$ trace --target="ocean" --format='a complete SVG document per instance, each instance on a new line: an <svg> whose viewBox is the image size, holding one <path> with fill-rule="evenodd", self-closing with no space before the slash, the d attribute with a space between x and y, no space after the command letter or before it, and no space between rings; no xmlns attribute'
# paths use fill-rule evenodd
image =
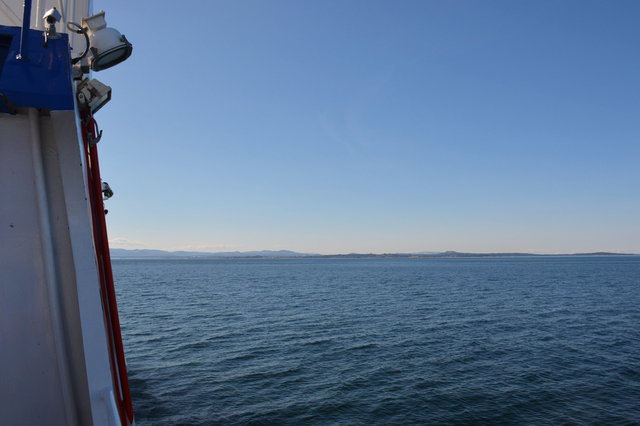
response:
<svg viewBox="0 0 640 426"><path fill-rule="evenodd" d="M640 256L575 257L324 259L114 260L113 265L132 394L137 425L262 425L573 424L640 424Z"/></svg>

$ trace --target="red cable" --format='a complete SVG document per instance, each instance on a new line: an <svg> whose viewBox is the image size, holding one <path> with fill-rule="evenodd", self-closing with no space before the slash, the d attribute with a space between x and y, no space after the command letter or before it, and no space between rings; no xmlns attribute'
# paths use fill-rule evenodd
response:
<svg viewBox="0 0 640 426"><path fill-rule="evenodd" d="M92 146L88 141L96 138L96 123L92 116L88 116L83 119L82 126L82 132L85 149L90 201L92 212L95 246L100 278L100 290L108 337L109 353L115 396L122 425L131 425L134 418L123 347L110 255L102 194L102 183L100 175L97 145Z"/></svg>

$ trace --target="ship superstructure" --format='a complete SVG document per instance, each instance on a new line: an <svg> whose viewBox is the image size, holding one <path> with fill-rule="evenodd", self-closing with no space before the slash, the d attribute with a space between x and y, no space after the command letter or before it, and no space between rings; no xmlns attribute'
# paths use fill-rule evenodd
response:
<svg viewBox="0 0 640 426"><path fill-rule="evenodd" d="M106 26L104 12L92 14L88 0L0 0L0 414L3 425L125 425L134 423L116 305L108 246L97 149L100 136L93 114L110 100L111 88L92 78L90 71L103 69L123 60L131 54L131 44L115 30Z"/></svg>

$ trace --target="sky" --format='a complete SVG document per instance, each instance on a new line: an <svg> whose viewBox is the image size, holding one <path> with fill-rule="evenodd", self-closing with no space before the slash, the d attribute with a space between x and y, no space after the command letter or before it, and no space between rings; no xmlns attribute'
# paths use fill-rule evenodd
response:
<svg viewBox="0 0 640 426"><path fill-rule="evenodd" d="M374 253L438 251L566 253L599 251L640 252L640 1L443 1L302 0L208 1L94 0L94 11L105 10L107 23L124 33L134 46L133 56L120 65L92 76L113 88L112 101L95 115L104 134L100 147L102 176L116 193L107 203L111 247L209 251L290 250L313 253Z"/></svg>

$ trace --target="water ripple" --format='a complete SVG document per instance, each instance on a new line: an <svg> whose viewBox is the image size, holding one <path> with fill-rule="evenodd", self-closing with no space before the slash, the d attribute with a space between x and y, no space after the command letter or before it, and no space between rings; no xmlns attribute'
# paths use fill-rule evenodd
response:
<svg viewBox="0 0 640 426"><path fill-rule="evenodd" d="M640 414L640 259L636 257L594 258L426 259L167 260L114 261L114 267L137 425L406 424L639 424Z"/></svg>

